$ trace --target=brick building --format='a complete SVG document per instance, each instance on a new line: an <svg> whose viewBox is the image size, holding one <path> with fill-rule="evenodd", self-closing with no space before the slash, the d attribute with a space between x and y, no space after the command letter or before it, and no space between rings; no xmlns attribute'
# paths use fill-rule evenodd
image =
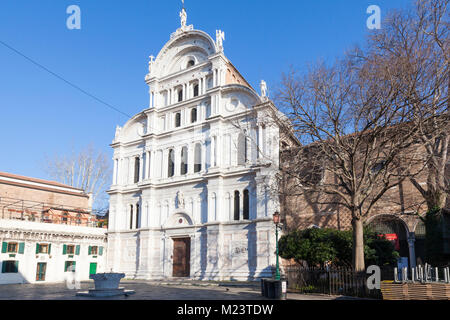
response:
<svg viewBox="0 0 450 320"><path fill-rule="evenodd" d="M427 207L425 200L421 194L408 178L401 183L387 191L376 203L369 214L365 219L365 225L371 226L374 231L386 235L386 237L394 242L395 246L401 257L407 257L410 265L414 266L419 262L425 262L425 227L420 217L426 213ZM351 212L343 206L319 203L332 202L334 196L316 192L305 193L295 189L298 184L291 178L284 177L282 194L280 200L287 231L295 229L304 229L313 227L326 228L334 228L340 230L346 230L351 229ZM450 223L446 214L443 227L444 237L444 251L450 255ZM285 146L284 152L282 150L280 163L285 164L289 162L287 159L294 156L296 148L302 148L301 146L289 147ZM416 178L417 182L422 186L426 186L428 172L425 168ZM325 169L321 179L335 179L334 175ZM450 177L450 163L447 164L446 176ZM450 199L447 200L446 208L450 208ZM417 144L412 148L418 148Z"/></svg>

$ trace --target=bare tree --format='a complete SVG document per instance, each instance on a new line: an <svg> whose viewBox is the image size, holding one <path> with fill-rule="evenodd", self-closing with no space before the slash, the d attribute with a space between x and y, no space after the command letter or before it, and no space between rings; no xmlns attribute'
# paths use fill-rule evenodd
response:
<svg viewBox="0 0 450 320"><path fill-rule="evenodd" d="M409 177L411 181L424 198L429 210L436 208L444 208L450 191L450 182L446 173L449 149L450 117L448 94L449 80L449 57L450 45L448 11L448 0L422 0L416 2L415 10L408 12L393 12L383 24L383 29L369 40L369 47L372 55L378 56L386 66L387 71L391 73L399 85L399 101L406 101L410 107L411 120L419 130L417 139L422 146L427 158L427 182L424 188L414 176Z"/></svg>
<svg viewBox="0 0 450 320"><path fill-rule="evenodd" d="M276 100L288 116L295 135L303 146L285 150L283 158L288 160L282 164L282 178L290 180L290 186L284 189L288 195L301 195L313 206L345 207L351 214L353 233L353 265L356 270L364 270L363 233L363 223L377 202L392 188L407 179L417 182L415 177L424 169L424 164L429 167L428 190L419 189L430 203L438 201L442 204L447 182L443 181L448 143L448 24L443 22L446 12L447 1L418 1L415 12L394 12L386 19L381 30L370 38L366 49L354 49L345 58L331 66L321 64L311 67L306 75L302 76L293 71L284 76Z"/></svg>
<svg viewBox="0 0 450 320"><path fill-rule="evenodd" d="M51 178L68 185L82 189L87 193L91 193L93 198L94 208L101 210L107 207L107 201L106 190L109 186L112 174L111 166L109 158L103 151L96 150L91 144L78 153L73 152L68 156L60 156L56 155L50 158L46 155L46 167L45 169Z"/></svg>
<svg viewBox="0 0 450 320"><path fill-rule="evenodd" d="M346 58L330 67L320 64L311 68L308 74L302 77L294 72L284 75L277 102L285 110L293 127L295 134L304 146L288 150L287 162L282 166L285 175L291 176L296 183L295 191L315 205L324 205L344 207L351 213L353 234L353 263L355 270L364 270L363 223L376 203L386 192L403 181L407 177L420 171L423 156L414 146L417 128L409 123L409 109L407 103L399 104L399 94L398 85L384 65L374 56L361 59L355 55Z"/></svg>

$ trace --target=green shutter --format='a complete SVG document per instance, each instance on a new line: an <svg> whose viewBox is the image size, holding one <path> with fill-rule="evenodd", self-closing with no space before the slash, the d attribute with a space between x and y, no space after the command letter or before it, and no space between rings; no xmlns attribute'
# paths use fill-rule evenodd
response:
<svg viewBox="0 0 450 320"><path fill-rule="evenodd" d="M14 272L17 273L18 271L19 265L19 261L15 261L14 265L15 264Z"/></svg>
<svg viewBox="0 0 450 320"><path fill-rule="evenodd" d="M7 242L2 242L2 253L6 253L7 251L7 246L8 246Z"/></svg>
<svg viewBox="0 0 450 320"><path fill-rule="evenodd" d="M88 255L91 255L91 248L93 247L89 246L88 249Z"/></svg>
<svg viewBox="0 0 450 320"><path fill-rule="evenodd" d="M63 248L63 255L65 255L67 251L67 247L64 243Z"/></svg>
<svg viewBox="0 0 450 320"><path fill-rule="evenodd" d="M40 253L39 252L39 243L36 243L36 254Z"/></svg>
<svg viewBox="0 0 450 320"><path fill-rule="evenodd" d="M68 261L65 261L64 270L65 273L67 270L68 265Z"/></svg>
<svg viewBox="0 0 450 320"><path fill-rule="evenodd" d="M78 245L76 246L76 250L75 254L78 255L80 254L80 245Z"/></svg>
<svg viewBox="0 0 450 320"><path fill-rule="evenodd" d="M101 256L103 253L103 246L100 246L99 249L99 255Z"/></svg>
<svg viewBox="0 0 450 320"><path fill-rule="evenodd" d="M77 271L76 270L76 261L74 261L73 264L73 272Z"/></svg>
<svg viewBox="0 0 450 320"><path fill-rule="evenodd" d="M19 243L19 248L18 253L20 254L24 254L25 244L26 243L23 242Z"/></svg>
<svg viewBox="0 0 450 320"><path fill-rule="evenodd" d="M48 247L48 254L51 254L51 244L49 244Z"/></svg>
<svg viewBox="0 0 450 320"><path fill-rule="evenodd" d="M6 265L6 261L3 261L2 264L2 273L5 273Z"/></svg>

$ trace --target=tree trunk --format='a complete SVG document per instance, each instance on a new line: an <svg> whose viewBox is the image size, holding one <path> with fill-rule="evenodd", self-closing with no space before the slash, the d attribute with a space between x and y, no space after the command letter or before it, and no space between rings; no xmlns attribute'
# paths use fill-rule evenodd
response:
<svg viewBox="0 0 450 320"><path fill-rule="evenodd" d="M361 219L353 217L352 220L353 245L352 251L353 265L355 271L365 271L364 250L364 241L363 224Z"/></svg>

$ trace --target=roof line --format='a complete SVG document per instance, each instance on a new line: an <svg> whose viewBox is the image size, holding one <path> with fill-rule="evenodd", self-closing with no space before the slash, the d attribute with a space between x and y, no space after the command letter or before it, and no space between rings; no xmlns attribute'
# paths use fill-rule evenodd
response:
<svg viewBox="0 0 450 320"><path fill-rule="evenodd" d="M18 179L30 182L40 183L45 184L68 188L75 190L82 191L84 194L84 190L79 188L53 181L29 177L3 172L0 171L0 177L5 177Z"/></svg>

